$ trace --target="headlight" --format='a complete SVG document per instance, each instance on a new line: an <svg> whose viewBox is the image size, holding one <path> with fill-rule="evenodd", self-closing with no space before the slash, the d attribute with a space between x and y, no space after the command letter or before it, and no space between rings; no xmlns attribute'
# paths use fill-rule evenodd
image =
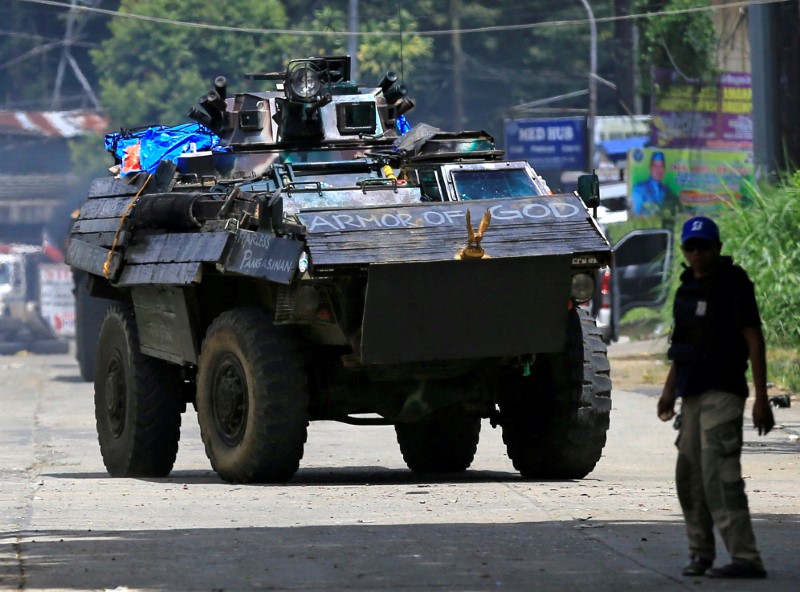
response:
<svg viewBox="0 0 800 592"><path fill-rule="evenodd" d="M582 303L588 301L593 297L595 290L595 281L593 275L586 273L580 273L572 276L571 287L571 296L577 301Z"/></svg>
<svg viewBox="0 0 800 592"><path fill-rule="evenodd" d="M319 94L321 87L320 73L309 65L311 64L303 64L293 69L289 75L288 86L292 97L307 101L312 99Z"/></svg>

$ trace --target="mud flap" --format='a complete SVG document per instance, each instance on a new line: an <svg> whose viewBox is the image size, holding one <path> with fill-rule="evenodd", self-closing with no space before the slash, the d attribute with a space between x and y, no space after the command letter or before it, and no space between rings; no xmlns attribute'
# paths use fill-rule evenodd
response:
<svg viewBox="0 0 800 592"><path fill-rule="evenodd" d="M397 264L374 264L370 266L362 330L361 358L363 363L396 363L429 360L484 358L561 351L565 345L572 255L549 255L545 256Z"/></svg>

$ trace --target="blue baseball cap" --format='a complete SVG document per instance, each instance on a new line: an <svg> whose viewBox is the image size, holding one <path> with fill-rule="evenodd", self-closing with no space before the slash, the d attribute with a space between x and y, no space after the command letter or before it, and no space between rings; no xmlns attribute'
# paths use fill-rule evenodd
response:
<svg viewBox="0 0 800 592"><path fill-rule="evenodd" d="M652 153L651 159L651 163L656 161L665 162L665 157L664 153L660 151L657 151Z"/></svg>
<svg viewBox="0 0 800 592"><path fill-rule="evenodd" d="M701 216L697 216L689 219L684 224L682 230L681 239L682 243L686 243L689 239L700 239L718 243L720 240L719 230L714 221L709 218Z"/></svg>

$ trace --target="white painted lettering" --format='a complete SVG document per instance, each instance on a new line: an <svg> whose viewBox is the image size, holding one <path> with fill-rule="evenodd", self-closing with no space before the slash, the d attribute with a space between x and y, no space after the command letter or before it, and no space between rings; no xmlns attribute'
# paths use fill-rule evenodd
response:
<svg viewBox="0 0 800 592"><path fill-rule="evenodd" d="M535 219L544 218L550 216L550 210L544 204L538 203L533 203L525 206L522 210L522 214L526 217Z"/></svg>
<svg viewBox="0 0 800 592"><path fill-rule="evenodd" d="M386 213L381 218L381 222L383 226L391 228L402 226L402 222L397 215Z"/></svg>
<svg viewBox="0 0 800 592"><path fill-rule="evenodd" d="M498 205L490 208L489 209L491 215L493 220L507 220L522 219L523 215L521 211L515 210L504 210L502 205Z"/></svg>
<svg viewBox="0 0 800 592"><path fill-rule="evenodd" d="M313 218L310 226L309 227L309 232L314 232L321 228L328 228L332 230L336 231L341 230L331 222L322 216L317 215Z"/></svg>
<svg viewBox="0 0 800 592"><path fill-rule="evenodd" d="M353 221L353 216L345 214L336 214L332 216L334 220L339 226L343 231L346 227L354 228L364 228Z"/></svg>
<svg viewBox="0 0 800 592"><path fill-rule="evenodd" d="M371 225L373 225L379 228L381 227L381 222L376 216L372 215L367 217L359 215L355 216L362 228L366 228Z"/></svg>
<svg viewBox="0 0 800 592"><path fill-rule="evenodd" d="M292 261L283 259L269 259L266 264L266 268L271 271L291 272L293 266Z"/></svg>
<svg viewBox="0 0 800 592"><path fill-rule="evenodd" d="M240 245L262 247L268 247L272 239L272 235L263 233L249 232L239 232L236 236L236 243Z"/></svg>
<svg viewBox="0 0 800 592"><path fill-rule="evenodd" d="M560 218L566 218L574 216L579 212L579 208L574 204L562 202L550 202L549 206L555 217Z"/></svg>
<svg viewBox="0 0 800 592"><path fill-rule="evenodd" d="M410 214L398 213L397 216L400 221L402 226L406 227L410 227L414 226L413 218Z"/></svg>
<svg viewBox="0 0 800 592"><path fill-rule="evenodd" d="M450 224L454 224L458 219L463 219L466 217L466 213L463 211L444 211L443 214L447 219Z"/></svg>
<svg viewBox="0 0 800 592"><path fill-rule="evenodd" d="M445 224L446 220L445 216L442 213L434 211L427 211L423 213L423 217L426 223L435 226Z"/></svg>
<svg viewBox="0 0 800 592"><path fill-rule="evenodd" d="M242 269L255 269L260 268L263 264L263 258L259 257L254 257L252 251L248 249L249 250L244 251L242 261Z"/></svg>
<svg viewBox="0 0 800 592"><path fill-rule="evenodd" d="M338 232L349 229L365 229L432 227L462 225L470 204L467 203L445 207L430 206L430 208L409 210L379 209L368 212L332 213L311 214L303 220L311 232ZM564 219L580 216L583 210L575 201L568 198L536 198L536 201L507 199L495 204L488 208L493 220L499 223L550 218ZM259 232L242 238L244 245L268 247L271 236Z"/></svg>

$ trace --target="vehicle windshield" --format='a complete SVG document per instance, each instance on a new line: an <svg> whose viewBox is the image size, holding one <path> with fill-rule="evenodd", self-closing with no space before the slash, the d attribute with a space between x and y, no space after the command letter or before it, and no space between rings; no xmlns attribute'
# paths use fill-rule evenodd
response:
<svg viewBox="0 0 800 592"><path fill-rule="evenodd" d="M10 269L8 265L0 262L0 285L10 284Z"/></svg>
<svg viewBox="0 0 800 592"><path fill-rule="evenodd" d="M523 169L503 169L501 170L468 170L452 172L458 198L463 200L509 198L537 196L541 194Z"/></svg>

